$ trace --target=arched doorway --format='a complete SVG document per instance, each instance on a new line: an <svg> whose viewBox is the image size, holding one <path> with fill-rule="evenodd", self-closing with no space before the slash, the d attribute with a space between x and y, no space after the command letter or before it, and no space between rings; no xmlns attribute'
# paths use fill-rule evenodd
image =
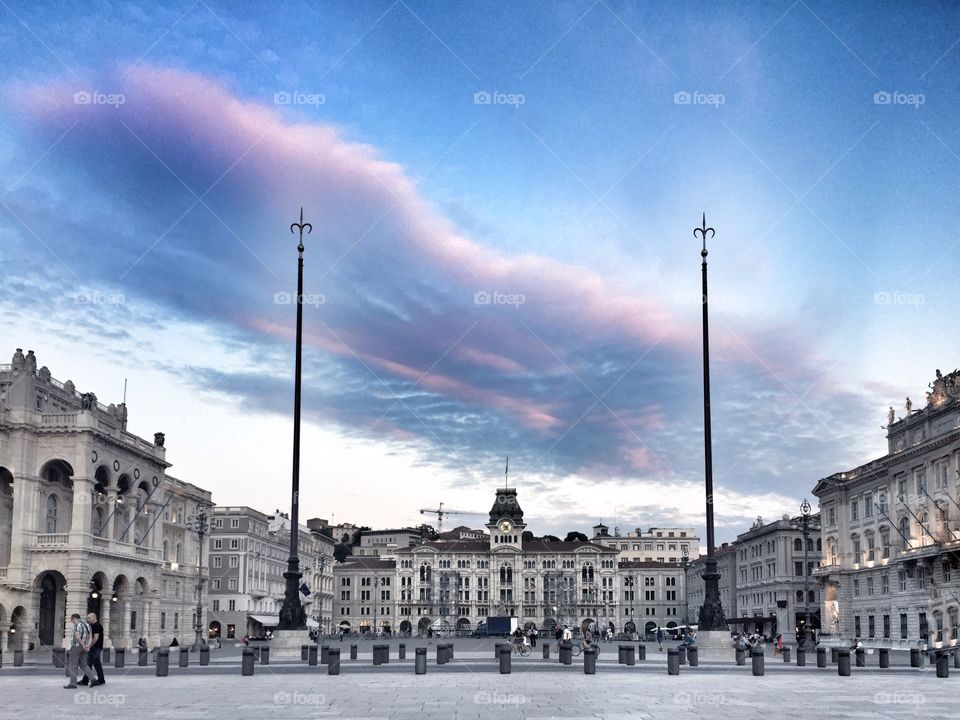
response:
<svg viewBox="0 0 960 720"><path fill-rule="evenodd" d="M208 639L219 639L221 636L221 626L220 622L216 621L210 621L208 629Z"/></svg>
<svg viewBox="0 0 960 720"><path fill-rule="evenodd" d="M627 621L624 626L624 632L628 634L632 634L636 633L636 624L632 621Z"/></svg>
<svg viewBox="0 0 960 720"><path fill-rule="evenodd" d="M655 635L658 627L657 623L653 621L647 621L644 626L644 633L646 637L649 637Z"/></svg>
<svg viewBox="0 0 960 720"><path fill-rule="evenodd" d="M422 617L418 622L417 628L420 635L425 635L429 629L431 624L430 619L426 617Z"/></svg>
<svg viewBox="0 0 960 720"><path fill-rule="evenodd" d="M64 625L63 608L65 580L59 573L47 572L39 577L38 639L42 645L53 645L62 639Z"/></svg>
<svg viewBox="0 0 960 720"><path fill-rule="evenodd" d="M338 627L345 632L349 633L351 629L351 625L349 621L344 620L339 623Z"/></svg>
<svg viewBox="0 0 960 720"><path fill-rule="evenodd" d="M17 606L12 612L10 618L10 628L8 632L8 649L23 649L23 632L25 623L26 613L24 606Z"/></svg>
<svg viewBox="0 0 960 720"><path fill-rule="evenodd" d="M470 634L471 628L471 624L468 618L459 618L456 623L456 631L457 635L461 636Z"/></svg>
<svg viewBox="0 0 960 720"><path fill-rule="evenodd" d="M407 620L403 620L400 624L399 628L401 633L407 635L411 634L412 628L412 624Z"/></svg>
<svg viewBox="0 0 960 720"><path fill-rule="evenodd" d="M596 633L596 621L592 619L588 618L581 621L580 628L581 634L585 634L588 630L592 633Z"/></svg>

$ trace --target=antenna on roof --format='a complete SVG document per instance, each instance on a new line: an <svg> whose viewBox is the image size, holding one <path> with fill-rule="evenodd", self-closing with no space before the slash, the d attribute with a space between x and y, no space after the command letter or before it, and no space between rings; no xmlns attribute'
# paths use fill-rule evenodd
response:
<svg viewBox="0 0 960 720"><path fill-rule="evenodd" d="M508 488L508 482L509 462L509 458L507 455L506 459L505 470L505 484L504 489L507 490Z"/></svg>
<svg viewBox="0 0 960 720"><path fill-rule="evenodd" d="M125 405L126 403L127 391L127 378L124 378L123 404Z"/></svg>

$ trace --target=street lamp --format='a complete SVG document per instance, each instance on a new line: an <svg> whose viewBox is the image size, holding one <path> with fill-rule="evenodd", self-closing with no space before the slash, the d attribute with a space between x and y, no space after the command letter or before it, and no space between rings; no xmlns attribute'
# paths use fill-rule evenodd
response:
<svg viewBox="0 0 960 720"><path fill-rule="evenodd" d="M189 527L197 532L199 544L197 581L197 602L195 624L195 640L191 648L194 651L200 651L206 644L203 634L204 625L202 614L203 606L202 601L203 579L203 560L204 538L208 528L207 510L209 506L203 501L198 501L195 513L188 516L187 521Z"/></svg>
<svg viewBox="0 0 960 720"><path fill-rule="evenodd" d="M715 554L713 500L712 453L710 396L709 350L707 274L707 259L706 238L715 236L715 229L706 226L705 212L702 219L702 227L693 229L694 237L702 238L702 305L703 351L704 420L705 465L705 488L707 547L707 554L703 576L705 585L704 603L700 610L698 627L702 631L719 631L728 629L721 604L719 590L719 575Z"/></svg>
<svg viewBox="0 0 960 720"><path fill-rule="evenodd" d="M807 635L810 624L809 595L809 579L808 546L809 526L812 508L808 501L805 498L800 507L801 513L801 525L803 538L804 556L804 624L802 631L800 642L800 648L804 648L806 643Z"/></svg>
<svg viewBox="0 0 960 720"><path fill-rule="evenodd" d="M301 206L299 223L292 223L290 229L292 233L297 229L299 233L298 254L298 278L296 302L295 382L293 453L291 493L290 538L290 554L288 560L287 570L283 575L286 581L284 599L279 614L278 630L301 631L306 628L306 616L300 597L300 582L302 575L299 569L299 487L302 354L303 274L303 236L305 229L309 235L312 231L312 224L303 222L303 210Z"/></svg>

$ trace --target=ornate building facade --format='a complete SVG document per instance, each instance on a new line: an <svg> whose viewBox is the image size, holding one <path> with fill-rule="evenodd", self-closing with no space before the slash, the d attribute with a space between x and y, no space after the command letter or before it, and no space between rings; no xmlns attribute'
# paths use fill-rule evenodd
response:
<svg viewBox="0 0 960 720"><path fill-rule="evenodd" d="M693 528L680 528L652 527L645 531L640 527L623 535L616 527L613 534L609 534L609 528L601 523L594 527L593 542L619 550L619 560L624 561L657 562L674 564L680 563L686 558L696 559L700 552L699 538Z"/></svg>
<svg viewBox="0 0 960 720"><path fill-rule="evenodd" d="M903 418L890 408L887 425L887 454L871 462L821 479L813 492L820 498L824 563L817 573L823 586L824 631L840 639L861 638L865 643L890 646L925 645L936 646L960 644L960 503L960 371L943 376L938 369L924 407L915 410L908 397Z"/></svg>
<svg viewBox="0 0 960 720"><path fill-rule="evenodd" d="M152 443L128 432L126 405L102 405L93 393L78 393L72 381L57 382L46 367L38 368L36 355L17 350L10 365L0 365L0 635L7 647L48 647L64 645L71 613L97 612L104 626L106 647L133 647L141 636L151 643L192 640L201 547L187 523L198 502L210 503L209 492L168 476L163 433L157 433Z"/></svg>

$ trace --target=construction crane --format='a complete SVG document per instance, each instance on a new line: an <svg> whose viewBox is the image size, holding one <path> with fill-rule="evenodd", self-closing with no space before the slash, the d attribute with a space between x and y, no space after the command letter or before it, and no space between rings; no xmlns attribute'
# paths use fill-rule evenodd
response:
<svg viewBox="0 0 960 720"><path fill-rule="evenodd" d="M469 515L480 516L486 513L482 513L445 509L442 501L437 508L422 508L418 511L422 514L436 514L437 518L437 530L438 534L443 532L442 528L444 515Z"/></svg>

